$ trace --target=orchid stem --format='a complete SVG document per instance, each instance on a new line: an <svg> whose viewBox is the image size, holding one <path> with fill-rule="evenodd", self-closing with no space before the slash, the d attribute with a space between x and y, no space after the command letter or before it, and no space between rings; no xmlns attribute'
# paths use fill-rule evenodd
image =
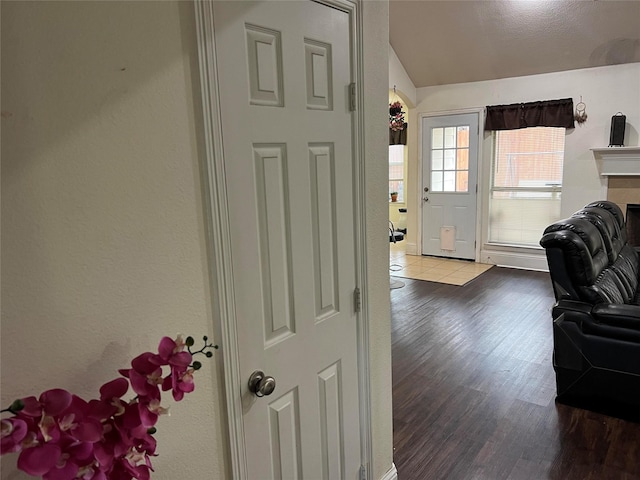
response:
<svg viewBox="0 0 640 480"><path fill-rule="evenodd" d="M211 349L209 348L218 349L219 347L220 346L213 344L207 344L205 340L205 343L203 347L199 350L195 351L191 351L191 349L192 348L188 347L188 350L191 355L199 354L203 354L206 355L206 350Z"/></svg>

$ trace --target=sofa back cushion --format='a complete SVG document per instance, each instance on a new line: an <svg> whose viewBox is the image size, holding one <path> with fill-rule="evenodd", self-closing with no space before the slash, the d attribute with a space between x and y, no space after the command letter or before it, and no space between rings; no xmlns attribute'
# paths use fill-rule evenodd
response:
<svg viewBox="0 0 640 480"><path fill-rule="evenodd" d="M555 223L546 228L540 243L546 250L550 273L557 299L568 298L585 301L593 304L602 302L615 303L627 303L631 301L632 297L629 286L622 281L619 273L609 267L609 255L603 243L602 237L597 227L587 219L578 217L572 217Z"/></svg>
<svg viewBox="0 0 640 480"><path fill-rule="evenodd" d="M597 208L601 208L610 212L613 217L615 218L618 225L619 235L623 245L627 242L625 221L623 212L617 204L613 202L605 200L598 201L592 202L585 206L585 208L595 207Z"/></svg>
<svg viewBox="0 0 640 480"><path fill-rule="evenodd" d="M621 280L619 274L612 269L606 268L592 285L578 286L577 289L580 300L593 304L604 303L614 303L619 304L630 303L633 297L629 295L627 286Z"/></svg>
<svg viewBox="0 0 640 480"><path fill-rule="evenodd" d="M629 282L632 293L631 296L630 303L638 303L637 299L638 295L639 279L639 261L638 252L633 247L626 243L621 250L617 260L614 265Z"/></svg>
<svg viewBox="0 0 640 480"><path fill-rule="evenodd" d="M604 246L607 252L610 264L615 262L624 244L620 236L620 229L617 221L614 215L608 210L597 207L586 207L572 214L572 217L583 218L591 222L598 230L602 238Z"/></svg>
<svg viewBox="0 0 640 480"><path fill-rule="evenodd" d="M595 226L584 218L571 218L561 220L547 227L540 243L545 248L560 248L564 254L564 265L575 284L583 286L593 284L602 271L606 268L609 262L608 255L603 244L603 240Z"/></svg>

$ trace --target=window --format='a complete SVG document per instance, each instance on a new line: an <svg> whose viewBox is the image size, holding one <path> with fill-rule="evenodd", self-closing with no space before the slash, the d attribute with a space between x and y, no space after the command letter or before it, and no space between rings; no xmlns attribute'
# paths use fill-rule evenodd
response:
<svg viewBox="0 0 640 480"><path fill-rule="evenodd" d="M404 202L404 187L405 183L404 178L404 170L405 145L389 145L389 193L394 192L398 193L397 202ZM391 201L390 196L389 199Z"/></svg>
<svg viewBox="0 0 640 480"><path fill-rule="evenodd" d="M431 154L431 192L468 192L469 160L469 126L453 126L451 127L437 127L432 129Z"/></svg>
<svg viewBox="0 0 640 480"><path fill-rule="evenodd" d="M489 242L521 246L537 246L543 231L547 226L560 218L560 203L561 199L565 128L553 127L536 127L514 130L495 131L489 211Z"/></svg>

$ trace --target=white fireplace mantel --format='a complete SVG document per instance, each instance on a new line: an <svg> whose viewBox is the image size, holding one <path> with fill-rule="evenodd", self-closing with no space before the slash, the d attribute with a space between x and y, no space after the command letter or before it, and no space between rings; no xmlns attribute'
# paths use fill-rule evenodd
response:
<svg viewBox="0 0 640 480"><path fill-rule="evenodd" d="M600 175L604 177L615 176L640 176L640 145L633 147L608 147L591 149L596 160Z"/></svg>

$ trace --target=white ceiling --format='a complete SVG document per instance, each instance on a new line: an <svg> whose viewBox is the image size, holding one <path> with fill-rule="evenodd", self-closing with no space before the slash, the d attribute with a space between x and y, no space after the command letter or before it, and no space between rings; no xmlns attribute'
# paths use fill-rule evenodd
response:
<svg viewBox="0 0 640 480"><path fill-rule="evenodd" d="M390 43L415 86L420 87L494 79L625 63L640 62L640 0L390 0Z"/></svg>

